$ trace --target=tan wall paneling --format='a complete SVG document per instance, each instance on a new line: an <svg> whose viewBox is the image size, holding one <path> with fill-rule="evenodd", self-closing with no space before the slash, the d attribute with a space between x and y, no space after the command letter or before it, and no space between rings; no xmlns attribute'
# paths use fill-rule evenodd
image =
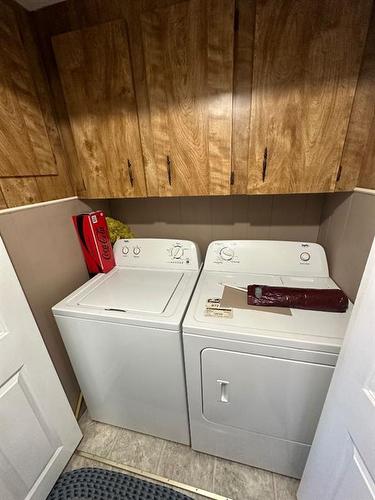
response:
<svg viewBox="0 0 375 500"><path fill-rule="evenodd" d="M239 196L150 198L142 200L110 200L110 208L112 216L129 223L136 237L183 238L198 242L203 256L210 241L217 239L274 239L315 242L317 238L324 195L300 195L288 196L280 195L258 196Z"/></svg>
<svg viewBox="0 0 375 500"><path fill-rule="evenodd" d="M325 247L330 270L330 274L335 281L353 301L355 300L367 259L375 234L375 194L356 191L352 193L337 193L326 196L322 214L322 221L319 233L318 242Z"/></svg>
<svg viewBox="0 0 375 500"><path fill-rule="evenodd" d="M71 220L71 216L78 213L87 212L94 208L107 208L93 201L89 205L81 201L75 199L44 205L33 206L5 213L0 213L0 233L9 254L46 346L71 405L75 409L79 393L79 387L72 368L61 337L50 308L86 281L88 277L80 246Z"/></svg>

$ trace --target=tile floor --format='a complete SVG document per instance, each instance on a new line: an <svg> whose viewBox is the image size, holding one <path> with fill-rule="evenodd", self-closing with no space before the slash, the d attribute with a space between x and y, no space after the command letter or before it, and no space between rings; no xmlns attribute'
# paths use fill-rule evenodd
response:
<svg viewBox="0 0 375 500"><path fill-rule="evenodd" d="M84 436L80 444L79 449L123 464L131 466L228 497L234 500L296 500L297 480L259 469L232 462L194 451L187 446L97 422L90 419L86 412L79 421ZM67 467L68 470L89 466L106 468L106 466L74 454ZM183 492L192 498L203 500L202 496L192 494L185 491Z"/></svg>

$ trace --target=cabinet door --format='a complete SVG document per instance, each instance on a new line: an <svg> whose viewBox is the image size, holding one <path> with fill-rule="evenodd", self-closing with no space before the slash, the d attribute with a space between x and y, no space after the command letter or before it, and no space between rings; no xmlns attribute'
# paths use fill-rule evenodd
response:
<svg viewBox="0 0 375 500"><path fill-rule="evenodd" d="M9 177L57 174L56 163L52 151L43 116L40 107L35 87L20 36L15 16L12 10L2 3L0 10L0 177Z"/></svg>
<svg viewBox="0 0 375 500"><path fill-rule="evenodd" d="M258 0L256 8L256 21L254 49L248 192L271 193L325 192L334 190L358 76L372 2L368 0L356 2L349 0L323 0L316 2L309 0Z"/></svg>
<svg viewBox="0 0 375 500"><path fill-rule="evenodd" d="M148 173L157 179L160 196L219 194L230 194L233 67L233 36L234 0L189 0L142 14L142 33L156 168Z"/></svg>
<svg viewBox="0 0 375 500"><path fill-rule="evenodd" d="M67 33L53 37L53 46L61 80L80 166L88 197L130 197L146 195L142 153L136 104L126 25L124 21L115 21L77 31Z"/></svg>
<svg viewBox="0 0 375 500"><path fill-rule="evenodd" d="M365 48L351 114L343 151L340 174L337 180L336 187L336 191L352 191L356 186L366 188L375 189L375 170L374 166L375 150L375 37L375 9L373 9Z"/></svg>

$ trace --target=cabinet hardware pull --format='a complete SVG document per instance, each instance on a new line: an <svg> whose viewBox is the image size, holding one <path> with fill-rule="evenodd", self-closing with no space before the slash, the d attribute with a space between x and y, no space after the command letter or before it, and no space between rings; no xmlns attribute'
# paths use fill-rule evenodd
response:
<svg viewBox="0 0 375 500"><path fill-rule="evenodd" d="M237 6L234 11L234 31L237 32L239 31L239 10Z"/></svg>
<svg viewBox="0 0 375 500"><path fill-rule="evenodd" d="M340 165L337 173L336 182L339 182L341 178L342 170L342 166Z"/></svg>
<svg viewBox="0 0 375 500"><path fill-rule="evenodd" d="M231 171L230 178L230 184L233 185L234 185L235 178L235 174L234 171Z"/></svg>
<svg viewBox="0 0 375 500"><path fill-rule="evenodd" d="M130 161L128 158L127 162L128 166L128 173L131 186L133 187L134 183L133 173L132 170L132 166Z"/></svg>
<svg viewBox="0 0 375 500"><path fill-rule="evenodd" d="M171 186L172 179L171 174L171 161L169 155L166 156L167 161L167 165L168 181L169 185Z"/></svg>
<svg viewBox="0 0 375 500"><path fill-rule="evenodd" d="M56 156L53 150L52 153L55 165L57 166L57 163Z"/></svg>
<svg viewBox="0 0 375 500"><path fill-rule="evenodd" d="M264 150L263 163L262 176L262 180L264 183L266 176L267 164L268 152L267 146Z"/></svg>

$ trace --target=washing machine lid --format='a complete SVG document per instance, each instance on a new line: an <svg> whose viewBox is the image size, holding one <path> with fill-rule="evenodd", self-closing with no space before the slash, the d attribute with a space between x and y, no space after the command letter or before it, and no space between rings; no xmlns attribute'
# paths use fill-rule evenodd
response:
<svg viewBox="0 0 375 500"><path fill-rule="evenodd" d="M83 295L79 296L76 305L81 308L91 308L100 309L108 311L120 311L125 312L130 311L154 314L161 314L167 306L172 296L179 284L184 274L183 272L153 270L151 269L130 269L117 267L111 273L107 275L93 288L89 287Z"/></svg>

